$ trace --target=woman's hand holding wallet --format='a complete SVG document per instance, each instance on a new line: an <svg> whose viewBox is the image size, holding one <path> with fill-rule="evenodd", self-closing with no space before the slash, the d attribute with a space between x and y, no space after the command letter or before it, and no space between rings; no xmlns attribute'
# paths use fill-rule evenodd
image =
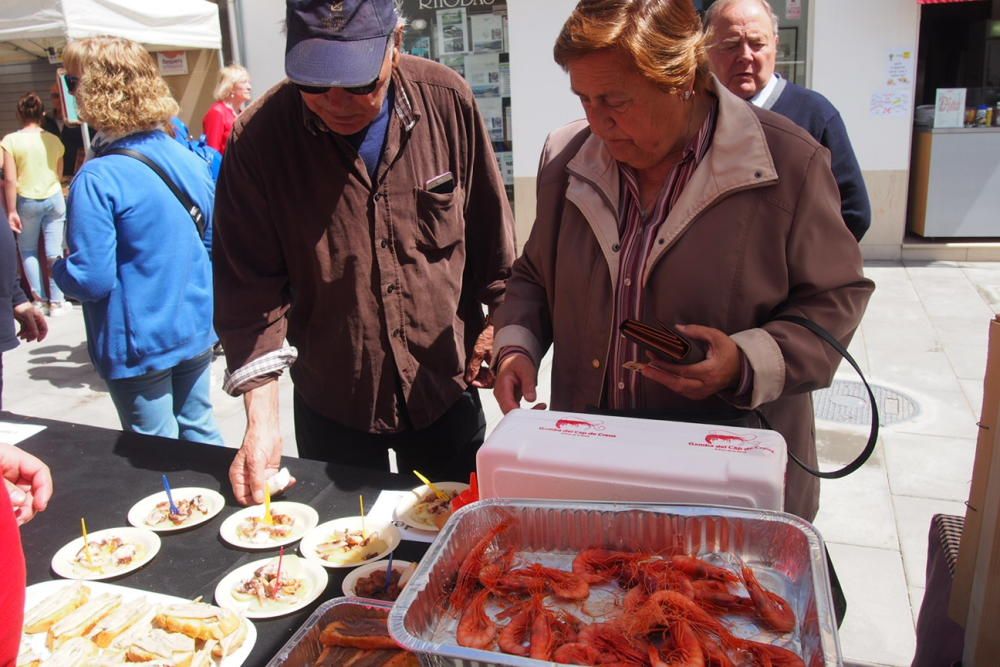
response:
<svg viewBox="0 0 1000 667"><path fill-rule="evenodd" d="M735 388L739 383L741 372L741 352L733 340L721 330L698 325L677 325L675 333L664 328L659 331L665 332L664 340L671 340L670 347L661 348L654 344L660 339L642 337L639 341L630 334L636 330L630 327L627 331L624 322L621 332L645 349L649 361L645 363L627 362L625 366L691 400L703 400L725 390ZM695 350L700 346L704 353L703 360L695 362L685 361L698 354L685 349L684 340ZM671 334L679 335L680 343L673 341ZM680 362L671 362L677 358Z"/></svg>

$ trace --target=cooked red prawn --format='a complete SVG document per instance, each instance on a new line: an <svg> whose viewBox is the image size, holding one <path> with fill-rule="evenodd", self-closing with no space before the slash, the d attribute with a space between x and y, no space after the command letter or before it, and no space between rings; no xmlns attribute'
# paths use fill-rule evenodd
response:
<svg viewBox="0 0 1000 667"><path fill-rule="evenodd" d="M694 599L706 608L724 613L745 614L754 612L756 608L753 602L750 598L737 595L731 592L725 582L709 579L692 581L692 586L694 590Z"/></svg>
<svg viewBox="0 0 1000 667"><path fill-rule="evenodd" d="M782 597L766 589L760 584L752 570L749 566L743 565L741 569L744 584L756 609L757 614L764 625L773 630L780 632L790 632L794 630L796 623L796 616L790 604Z"/></svg>
<svg viewBox="0 0 1000 667"><path fill-rule="evenodd" d="M510 622L500 629L498 640L498 646L501 651L512 655L527 656L530 649L530 639L534 610L527 600L503 611L500 616L511 618Z"/></svg>
<svg viewBox="0 0 1000 667"><path fill-rule="evenodd" d="M557 663L561 663L579 665L597 665L600 658L600 654L598 650L588 644L577 642L564 644L556 649L552 659Z"/></svg>
<svg viewBox="0 0 1000 667"><path fill-rule="evenodd" d="M485 606L490 594L489 590L483 589L476 594L468 606L463 611L456 632L456 639L460 645L472 648L485 649L490 648L496 635L496 624L485 611Z"/></svg>
<svg viewBox="0 0 1000 667"><path fill-rule="evenodd" d="M620 575L624 564L649 557L649 555L635 552L618 551L597 547L592 547L579 552L573 562L572 570L590 584L606 583Z"/></svg>
<svg viewBox="0 0 1000 667"><path fill-rule="evenodd" d="M700 643L697 636L689 623L683 620L678 620L670 623L670 648L663 653L651 644L648 654L652 667L706 667L705 657Z"/></svg>
<svg viewBox="0 0 1000 667"><path fill-rule="evenodd" d="M806 667L803 659L795 653L785 648L776 645L766 644L749 640L742 640L742 649L756 660L753 664L762 667Z"/></svg>
<svg viewBox="0 0 1000 667"><path fill-rule="evenodd" d="M670 560L672 565L686 574L690 577L701 579L707 578L738 583L740 578L733 572L725 568L713 565L693 556L687 555L673 555Z"/></svg>
<svg viewBox="0 0 1000 667"><path fill-rule="evenodd" d="M535 598L534 606L534 615L532 623L529 657L540 660L550 660L556 647L557 637L557 620L552 611L545 607L540 596Z"/></svg>
<svg viewBox="0 0 1000 667"><path fill-rule="evenodd" d="M495 538L510 528L514 522L513 518L508 516L476 542L463 561L458 572L455 585L450 597L451 609L458 610L464 609L473 593L481 571L486 563L484 561L486 552Z"/></svg>

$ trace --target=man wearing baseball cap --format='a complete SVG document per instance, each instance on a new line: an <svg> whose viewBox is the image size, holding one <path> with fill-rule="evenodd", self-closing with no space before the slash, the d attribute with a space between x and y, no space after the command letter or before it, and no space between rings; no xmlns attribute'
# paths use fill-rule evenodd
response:
<svg viewBox="0 0 1000 667"><path fill-rule="evenodd" d="M283 447L278 420L277 376L289 365L294 386L295 434L299 456L387 470L389 448L395 451L400 472L416 468L432 478L464 480L475 467L475 453L483 439L485 424L477 390L491 385L492 327L487 316L502 302L514 254L513 221L488 134L468 85L450 69L428 60L401 54L403 27L392 0L287 1L285 79L238 117L218 184L214 243L216 323L227 357L226 391L243 396L249 425L229 473L236 497L241 503L262 502L264 481L277 471Z"/></svg>

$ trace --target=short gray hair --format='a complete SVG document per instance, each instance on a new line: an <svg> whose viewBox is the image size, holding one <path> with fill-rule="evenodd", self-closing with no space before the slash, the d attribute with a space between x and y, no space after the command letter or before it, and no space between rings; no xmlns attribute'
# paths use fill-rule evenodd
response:
<svg viewBox="0 0 1000 667"><path fill-rule="evenodd" d="M713 30L713 24L718 14L725 10L728 7L743 0L716 0L708 9L705 13L703 19L706 35L710 37ZM755 0L765 9L771 20L773 28L773 34L776 38L779 28L779 20L768 0Z"/></svg>

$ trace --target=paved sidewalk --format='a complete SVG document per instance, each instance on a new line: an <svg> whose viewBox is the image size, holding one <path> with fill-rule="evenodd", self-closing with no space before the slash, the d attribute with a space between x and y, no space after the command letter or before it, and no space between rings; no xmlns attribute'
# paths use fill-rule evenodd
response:
<svg viewBox="0 0 1000 667"><path fill-rule="evenodd" d="M865 270L878 286L862 325L850 348L873 384L900 392L915 400L920 410L915 418L882 428L878 450L864 467L846 479L823 482L820 514L815 523L827 542L848 600L848 612L840 634L844 657L850 664L908 666L914 653L914 624L923 593L929 522L935 512L964 515L981 406L989 321L1000 308L1000 263L870 263ZM117 417L102 381L95 375L88 359L81 311L77 308L70 314L49 320L50 336L44 343L23 345L4 355L4 408L15 413L119 429ZM848 462L864 444L868 428L820 421L818 425L821 465L826 469ZM245 426L242 401L225 395L220 388L224 365L221 357L213 363L213 402L225 442L238 447ZM292 432L290 381L282 377L282 425L288 453L295 453ZM491 428L501 417L491 395L483 395ZM541 372L539 401L548 400L548 359ZM853 381L853 370L845 368L837 376Z"/></svg>

